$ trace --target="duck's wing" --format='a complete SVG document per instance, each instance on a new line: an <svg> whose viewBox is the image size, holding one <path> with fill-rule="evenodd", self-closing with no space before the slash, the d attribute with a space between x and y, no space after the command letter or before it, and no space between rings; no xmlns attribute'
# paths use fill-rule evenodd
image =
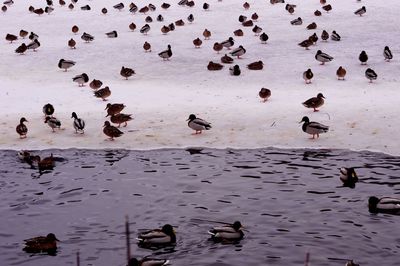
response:
<svg viewBox="0 0 400 266"><path fill-rule="evenodd" d="M200 118L197 118L193 120L194 123L205 127L211 127L211 124L208 122Z"/></svg>
<svg viewBox="0 0 400 266"><path fill-rule="evenodd" d="M396 198L386 197L382 198L381 199L379 202L379 208L381 209L398 210L400 211L400 199Z"/></svg>

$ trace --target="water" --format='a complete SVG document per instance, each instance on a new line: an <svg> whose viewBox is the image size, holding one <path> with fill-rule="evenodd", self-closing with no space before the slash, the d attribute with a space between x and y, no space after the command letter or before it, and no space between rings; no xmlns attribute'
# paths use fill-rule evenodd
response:
<svg viewBox="0 0 400 266"><path fill-rule="evenodd" d="M54 155L65 159L57 161L55 170L41 173L18 160L15 151L0 151L0 208L1 212L0 229L0 265L75 265L75 253L80 250L81 265L125 265L126 253L124 227L124 217L128 214L133 237L141 230L159 227L166 223L174 224L177 234L177 245L174 250L163 250L153 251L139 248L132 238L132 255L139 257L154 254L162 258L169 258L173 265L208 265L212 266L239 265L304 265L305 253L311 252L311 265L344 265L346 258L353 258L362 265L398 265L400 248L400 217L386 214L369 214L367 206L368 196L400 196L400 158L377 153L336 150L284 150L268 148L252 150L217 150L213 149L132 151L120 150L47 150L33 152L42 156ZM207 230L218 224L211 221L232 222L239 219L246 228L245 237L239 244L231 245L216 244L208 240ZM22 251L24 239L39 235L45 235L52 231L61 241L56 256L28 254ZM338 167L355 167L360 179L354 189L342 187L338 174Z"/></svg>

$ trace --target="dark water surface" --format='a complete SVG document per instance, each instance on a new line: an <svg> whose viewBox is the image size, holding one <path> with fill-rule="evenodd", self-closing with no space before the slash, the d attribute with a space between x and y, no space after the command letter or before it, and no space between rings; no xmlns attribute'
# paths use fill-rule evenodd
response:
<svg viewBox="0 0 400 266"><path fill-rule="evenodd" d="M44 157L51 153L66 160L57 163L55 170L40 174L18 159L15 151L0 151L0 215L0 265L75 265L75 252L80 251L81 265L120 266L125 265L125 249L124 216L129 215L132 234L136 235L139 230L159 227L166 223L174 224L177 234L177 245L173 251L153 251L139 248L132 238L132 255L141 257L152 254L171 260L172 264L185 266L194 265L232 266L247 265L304 265L305 253L311 252L311 265L345 265L345 258L353 258L362 265L400 265L400 216L368 213L367 201L369 196L400 196L400 158L378 153L337 150L284 150L268 148L252 150L223 150L205 149L201 151L173 150L132 151L120 150L49 150L33 152ZM208 240L207 229L218 224L202 220L232 222L239 219L246 228L245 237L239 244L233 245L216 244ZM28 254L22 251L24 239L38 235L45 235L52 231L61 241L56 256ZM337 168L355 166L360 180L354 189L341 186Z"/></svg>

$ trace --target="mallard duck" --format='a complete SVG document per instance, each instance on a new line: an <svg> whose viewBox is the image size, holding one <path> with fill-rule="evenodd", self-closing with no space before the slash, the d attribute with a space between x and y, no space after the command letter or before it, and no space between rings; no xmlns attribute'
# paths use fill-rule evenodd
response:
<svg viewBox="0 0 400 266"><path fill-rule="evenodd" d="M364 6L360 7L362 8L357 9L354 13L354 14L362 16L362 15L366 13L366 7Z"/></svg>
<svg viewBox="0 0 400 266"><path fill-rule="evenodd" d="M340 41L341 40L341 36L334 30L333 32L332 30L331 39L334 41Z"/></svg>
<svg viewBox="0 0 400 266"><path fill-rule="evenodd" d="M145 52L151 52L151 44L146 41L145 42L143 45L143 48Z"/></svg>
<svg viewBox="0 0 400 266"><path fill-rule="evenodd" d="M365 74L366 78L370 80L370 82L371 84L373 80L376 80L378 76L374 70L370 68L368 68L365 72Z"/></svg>
<svg viewBox="0 0 400 266"><path fill-rule="evenodd" d="M182 19L178 19L180 20L175 21L175 25L178 26L184 26L185 24L183 20Z"/></svg>
<svg viewBox="0 0 400 266"><path fill-rule="evenodd" d="M261 88L261 90L259 92L259 97L264 101L262 102L266 102L271 95L271 91L269 89L265 88Z"/></svg>
<svg viewBox="0 0 400 266"><path fill-rule="evenodd" d="M87 83L89 80L89 78L87 74L86 73L82 73L82 74L76 76L72 78L73 82L79 83L78 84L79 87L83 87L85 83Z"/></svg>
<svg viewBox="0 0 400 266"><path fill-rule="evenodd" d="M324 100L325 98L322 93L317 93L319 94L315 97L313 97L302 103L303 105L304 106L308 108L313 108L315 113L316 112L320 110L315 109L320 107L324 104Z"/></svg>
<svg viewBox="0 0 400 266"><path fill-rule="evenodd" d="M230 75L237 76L239 76L241 74L241 70L239 66L240 65L235 65L229 68Z"/></svg>
<svg viewBox="0 0 400 266"><path fill-rule="evenodd" d="M311 138L314 139L315 137L316 134L318 139L319 138L319 134L328 132L329 128L329 127L317 122L310 122L309 118L306 116L304 116L300 122L300 123L304 122L304 124L302 126L303 133L304 132L314 136Z"/></svg>
<svg viewBox="0 0 400 266"><path fill-rule="evenodd" d="M215 42L213 46L213 50L216 51L219 55L219 52L223 49L223 45L221 43Z"/></svg>
<svg viewBox="0 0 400 266"><path fill-rule="evenodd" d="M53 12L54 10L54 8L50 6L46 6L44 10L45 12L45 13L49 14Z"/></svg>
<svg viewBox="0 0 400 266"><path fill-rule="evenodd" d="M53 233L50 233L46 236L41 236L28 239L24 240L25 242L25 247L22 249L26 252L31 253L50 252L51 253L56 251L57 247L57 241L59 241Z"/></svg>
<svg viewBox="0 0 400 266"><path fill-rule="evenodd" d="M246 53L246 49L241 45L239 47L235 49L231 52L229 53L233 56L237 56L237 57L239 60L240 56L244 55Z"/></svg>
<svg viewBox="0 0 400 266"><path fill-rule="evenodd" d="M27 48L26 44L24 43L23 43L14 51L19 54L24 54L26 52Z"/></svg>
<svg viewBox="0 0 400 266"><path fill-rule="evenodd" d="M238 29L233 32L235 36L242 37L240 36L244 36L244 34L243 30L239 29Z"/></svg>
<svg viewBox="0 0 400 266"><path fill-rule="evenodd" d="M206 28L203 32L203 36L205 39L206 40L210 39L211 35L211 32L207 29Z"/></svg>
<svg viewBox="0 0 400 266"><path fill-rule="evenodd" d="M374 196L373 196L371 197L370 197L368 202L369 210L372 213L377 213L379 212L384 213L395 214L400 215L400 199L398 198L386 197L378 198Z"/></svg>
<svg viewBox="0 0 400 266"><path fill-rule="evenodd" d="M342 167L339 169L340 173L340 179L343 183L345 186L354 187L355 183L358 182L358 177L353 167L348 168L344 167Z"/></svg>
<svg viewBox="0 0 400 266"><path fill-rule="evenodd" d="M234 39L231 37L230 36L227 40L220 42L221 45L229 50L230 50L230 46L231 48L234 44Z"/></svg>
<svg viewBox="0 0 400 266"><path fill-rule="evenodd" d="M191 129L195 130L195 134L201 134L202 132L202 130L207 130L211 129L211 124L208 122L200 118L197 118L194 114L190 114L189 118L187 119L188 123L188 125Z"/></svg>
<svg viewBox="0 0 400 266"><path fill-rule="evenodd" d="M160 247L170 245L172 245L176 243L176 236L173 228L170 224L166 224L160 229L155 229L141 233L138 236L138 244L139 246L148 248L151 247Z"/></svg>
<svg viewBox="0 0 400 266"><path fill-rule="evenodd" d="M72 112L71 118L74 118L73 126L77 134L78 132L78 131L82 134L84 133L85 123L83 119L79 118L78 117L76 113L74 112Z"/></svg>
<svg viewBox="0 0 400 266"><path fill-rule="evenodd" d="M318 50L315 56L315 59L320 62L321 62L321 65L323 65L326 63L324 62L329 62L333 60L334 58L331 56L325 53L324 53L320 50Z"/></svg>
<svg viewBox="0 0 400 266"><path fill-rule="evenodd" d="M129 261L129 262L128 266L164 266L169 264L169 260L164 259L160 259L148 257L142 258L144 259L139 260L135 258L131 258Z"/></svg>
<svg viewBox="0 0 400 266"><path fill-rule="evenodd" d="M79 27L77 25L73 25L75 26L72 26L71 31L75 34L77 34L79 31Z"/></svg>
<svg viewBox="0 0 400 266"><path fill-rule="evenodd" d="M133 31L136 29L136 24L132 22L132 23L129 24L129 28L132 32Z"/></svg>
<svg viewBox="0 0 400 266"><path fill-rule="evenodd" d="M196 4L195 3L194 1L187 1L186 4L186 6L191 7L192 7Z"/></svg>
<svg viewBox="0 0 400 266"><path fill-rule="evenodd" d="M55 161L53 155L52 153L50 157L46 157L43 159L40 158L40 156L34 156L34 160L33 158L34 164L36 163L39 170L40 171L50 170L54 169L55 165Z"/></svg>
<svg viewBox="0 0 400 266"><path fill-rule="evenodd" d="M161 26L161 31L165 36L170 30L170 28L168 26L164 25L163 26L162 28Z"/></svg>
<svg viewBox="0 0 400 266"><path fill-rule="evenodd" d="M133 69L124 67L123 65L120 71L120 75L126 79L127 81L128 79L128 78L135 74L135 71Z"/></svg>
<svg viewBox="0 0 400 266"><path fill-rule="evenodd" d="M250 8L250 4L247 2L246 1L243 5L243 7L246 11L247 10Z"/></svg>
<svg viewBox="0 0 400 266"><path fill-rule="evenodd" d="M52 116L55 110L52 104L48 103L49 104L45 104L42 109L42 110L46 117L47 116Z"/></svg>
<svg viewBox="0 0 400 266"><path fill-rule="evenodd" d="M68 42L68 46L72 49L76 49L76 42L72 37Z"/></svg>
<svg viewBox="0 0 400 266"><path fill-rule="evenodd" d="M89 84L90 88L94 90L98 90L103 84L103 82L99 80L95 79L93 79Z"/></svg>
<svg viewBox="0 0 400 266"><path fill-rule="evenodd" d="M169 58L173 56L172 55L171 45L168 44L167 48L168 49L161 52L158 54L160 58L161 57L164 60L169 60Z"/></svg>
<svg viewBox="0 0 400 266"><path fill-rule="evenodd" d="M247 16L243 15L239 15L238 19L240 23L242 23L246 21L247 21Z"/></svg>
<svg viewBox="0 0 400 266"><path fill-rule="evenodd" d="M210 7L211 6L207 3L203 3L203 10L208 11Z"/></svg>
<svg viewBox="0 0 400 266"><path fill-rule="evenodd" d="M106 97L107 98L111 95L111 91L107 85L106 87L105 87L94 92L94 96L98 98L100 98L104 101L106 101Z"/></svg>
<svg viewBox="0 0 400 266"><path fill-rule="evenodd" d="M346 69L341 66L337 69L336 74L338 78L338 80L344 80L347 72Z"/></svg>
<svg viewBox="0 0 400 266"><path fill-rule="evenodd" d="M327 41L329 38L329 34L326 30L323 30L322 34L321 32L321 38L323 41Z"/></svg>
<svg viewBox="0 0 400 266"><path fill-rule="evenodd" d="M251 16L251 18L253 21L257 21L259 17L257 13L253 13Z"/></svg>
<svg viewBox="0 0 400 266"><path fill-rule="evenodd" d="M107 8L102 8L101 10L102 14L106 15L108 12Z"/></svg>
<svg viewBox="0 0 400 266"><path fill-rule="evenodd" d="M12 42L17 40L18 38L16 35L12 34L7 34L5 38L8 42L9 40L11 44Z"/></svg>
<svg viewBox="0 0 400 266"><path fill-rule="evenodd" d="M362 51L359 56L359 60L361 63L361 65L366 65L368 60L368 56L366 52L364 51Z"/></svg>
<svg viewBox="0 0 400 266"><path fill-rule="evenodd" d="M353 260L350 260L346 262L345 266L360 266L360 265L353 262Z"/></svg>
<svg viewBox="0 0 400 266"><path fill-rule="evenodd" d="M290 20L291 25L302 25L303 22L301 17L299 17L295 19L291 21Z"/></svg>
<svg viewBox="0 0 400 266"><path fill-rule="evenodd" d="M310 84L311 82L312 77L313 79L313 73L311 69L307 69L307 70L303 72L303 79L305 80L306 84Z"/></svg>
<svg viewBox="0 0 400 266"><path fill-rule="evenodd" d="M27 49L30 50L36 51L36 49L40 47L40 41L39 43L38 39L33 40L31 43L30 42L27 46Z"/></svg>
<svg viewBox="0 0 400 266"><path fill-rule="evenodd" d="M118 113L119 114L111 115L110 120L112 123L117 124L118 124L118 127L120 127L120 125L124 123L124 127L128 126L127 125L127 122L132 120L132 114L128 114Z"/></svg>
<svg viewBox="0 0 400 266"><path fill-rule="evenodd" d="M230 64L234 62L234 59L226 54L222 57L221 58L221 62L226 64Z"/></svg>
<svg viewBox="0 0 400 266"><path fill-rule="evenodd" d="M247 27L252 27L254 24L252 20L247 20L243 22L242 21L242 26Z"/></svg>
<svg viewBox="0 0 400 266"><path fill-rule="evenodd" d="M393 59L393 56L391 51L387 45L386 47L385 45L383 54L386 61L391 61L389 60Z"/></svg>
<svg viewBox="0 0 400 266"><path fill-rule="evenodd" d="M145 14L150 10L148 6L145 6L139 9L139 13L141 13Z"/></svg>
<svg viewBox="0 0 400 266"><path fill-rule="evenodd" d="M306 28L309 30L312 30L317 28L317 24L314 22L310 23L309 26L308 24Z"/></svg>
<svg viewBox="0 0 400 266"><path fill-rule="evenodd" d="M148 31L149 32L151 28L149 24L145 24L140 30L140 34L141 33L145 35L147 35Z"/></svg>
<svg viewBox="0 0 400 266"><path fill-rule="evenodd" d="M135 14L138 10L138 6L133 3L130 3L129 10L129 12Z"/></svg>
<svg viewBox="0 0 400 266"><path fill-rule="evenodd" d="M59 121L58 119L54 117L46 116L44 124L45 123L47 123L50 128L51 128L54 133L56 131L53 129L57 128L60 129L61 125L60 119Z"/></svg>
<svg viewBox="0 0 400 266"><path fill-rule="evenodd" d="M152 17L151 16L147 16L145 19L145 22L148 23L152 23L153 21Z"/></svg>
<svg viewBox="0 0 400 266"><path fill-rule="evenodd" d="M109 38L117 38L118 36L118 35L117 31L113 30L113 31L105 33L105 35Z"/></svg>
<svg viewBox="0 0 400 266"><path fill-rule="evenodd" d="M68 6L69 9L72 10L74 9L74 6L71 2Z"/></svg>
<svg viewBox="0 0 400 266"><path fill-rule="evenodd" d="M20 120L20 122L17 126L16 128L16 132L19 134L21 139L27 137L28 128L27 127L24 123L24 122L28 122L23 116Z"/></svg>
<svg viewBox="0 0 400 266"><path fill-rule="evenodd" d="M94 40L94 36L91 35L91 34L84 32L81 37L81 39L88 43Z"/></svg>
<svg viewBox="0 0 400 266"><path fill-rule="evenodd" d="M262 70L263 68L263 63L260 59L260 61L253 62L247 65L247 68L251 70Z"/></svg>
<svg viewBox="0 0 400 266"><path fill-rule="evenodd" d="M187 4L188 0L181 0L177 3L179 4L177 5L184 6Z"/></svg>
<svg viewBox="0 0 400 266"><path fill-rule="evenodd" d="M195 48L200 48L200 47L202 44L202 40L199 38L197 38L193 40L193 45L194 43Z"/></svg>
<svg viewBox="0 0 400 266"><path fill-rule="evenodd" d="M242 229L243 228L240 222L236 221L232 224L228 224L223 226L217 227L212 228L208 233L210 234L212 239L217 242L231 242L240 241L244 236Z"/></svg>
<svg viewBox="0 0 400 266"><path fill-rule="evenodd" d="M150 3L149 2L148 7L150 11L155 11L156 10L156 6Z"/></svg>
<svg viewBox="0 0 400 266"><path fill-rule="evenodd" d="M171 5L169 3L165 3L165 2L161 4L161 8L166 9L168 9Z"/></svg>
<svg viewBox="0 0 400 266"><path fill-rule="evenodd" d="M63 6L67 3L63 0L59 0L59 5L61 6Z"/></svg>
<svg viewBox="0 0 400 266"><path fill-rule="evenodd" d="M5 5L4 4L1 8L2 11L5 12L8 10L7 6Z"/></svg>
<svg viewBox="0 0 400 266"><path fill-rule="evenodd" d="M285 9L287 10L289 14L293 14L295 10L293 6L294 5L287 4Z"/></svg>
<svg viewBox="0 0 400 266"><path fill-rule="evenodd" d="M38 34L34 33L35 32L30 32L29 36L27 37L32 41L39 38Z"/></svg>
<svg viewBox="0 0 400 266"><path fill-rule="evenodd" d="M317 10L314 12L315 17L316 16L321 16L322 15L321 11Z"/></svg>
<svg viewBox="0 0 400 266"><path fill-rule="evenodd" d="M61 69L64 69L65 72L70 68L76 64L76 62L71 60L60 59L58 63L58 67Z"/></svg>
<svg viewBox="0 0 400 266"><path fill-rule="evenodd" d="M19 33L19 36L24 39L27 35L28 37L29 32L28 34L28 31L26 31L22 29L21 29Z"/></svg>
<svg viewBox="0 0 400 266"><path fill-rule="evenodd" d="M175 24L174 23L170 23L168 26L168 27L170 31L174 31L175 29Z"/></svg>
<svg viewBox="0 0 400 266"><path fill-rule="evenodd" d="M35 8L33 6L29 6L28 8L29 12L33 13L33 12Z"/></svg>
<svg viewBox="0 0 400 266"><path fill-rule="evenodd" d="M262 28L256 25L255 25L252 30L252 31L255 35L256 36L257 36L262 32Z"/></svg>
<svg viewBox="0 0 400 266"><path fill-rule="evenodd" d="M315 46L316 42L317 44L318 38L318 37L316 33L314 33L309 37L309 40L311 40Z"/></svg>
<svg viewBox="0 0 400 266"><path fill-rule="evenodd" d="M109 121L105 121L103 127L103 133L111 139L109 140L115 140L113 139L122 136L124 133L118 129L118 128L111 125Z"/></svg>
<svg viewBox="0 0 400 266"><path fill-rule="evenodd" d="M106 111L107 109L107 115L106 117L118 114L119 113L126 107L124 104L116 103L114 104L108 103L105 109Z"/></svg>
<svg viewBox="0 0 400 266"><path fill-rule="evenodd" d="M328 12L332 10L332 6L329 4L327 5L322 6L322 10L323 9L328 13L330 13Z"/></svg>
<svg viewBox="0 0 400 266"><path fill-rule="evenodd" d="M208 65L207 64L207 69L210 71L214 71L221 70L223 67L224 66L218 63L215 63L211 61L210 61Z"/></svg>
<svg viewBox="0 0 400 266"><path fill-rule="evenodd" d="M43 8L39 8L34 10L33 9L33 13L34 13L40 16L40 15L44 14L44 12Z"/></svg>
<svg viewBox="0 0 400 266"><path fill-rule="evenodd" d="M187 20L190 22L188 23L193 23L194 19L194 18L193 14L189 14L189 17L188 15Z"/></svg>
<svg viewBox="0 0 400 266"><path fill-rule="evenodd" d="M307 39L299 43L298 44L298 45L306 49L307 50L309 50L309 47L312 46L313 42L309 39Z"/></svg>
<svg viewBox="0 0 400 266"><path fill-rule="evenodd" d="M113 6L113 8L119 11L120 11L124 8L124 4L122 3L123 2L119 3Z"/></svg>

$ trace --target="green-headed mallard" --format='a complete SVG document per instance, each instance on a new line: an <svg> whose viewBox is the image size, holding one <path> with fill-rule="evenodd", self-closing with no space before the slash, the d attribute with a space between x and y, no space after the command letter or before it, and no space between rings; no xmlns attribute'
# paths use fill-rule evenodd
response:
<svg viewBox="0 0 400 266"><path fill-rule="evenodd" d="M348 168L344 167L342 167L338 170L340 170L340 180L343 182L344 186L353 187L354 187L356 182L358 182L358 177L353 167Z"/></svg>
<svg viewBox="0 0 400 266"><path fill-rule="evenodd" d="M210 234L212 239L217 242L228 242L237 241L241 240L244 236L244 234L242 230L242 226L240 222L236 221L232 224L228 224L223 226L217 227L212 228L208 233Z"/></svg>
<svg viewBox="0 0 400 266"><path fill-rule="evenodd" d="M302 130L306 133L313 135L312 139L316 138L315 137L316 134L318 139L319 138L319 134L328 132L329 128L329 127L317 122L310 122L309 118L306 116L304 116L300 122L300 123L304 122L302 126Z"/></svg>
<svg viewBox="0 0 400 266"><path fill-rule="evenodd" d="M187 120L188 121L188 125L191 129L195 130L195 134L201 134L202 132L202 130L207 130L211 129L211 124L208 122L200 118L198 118L193 114L191 114Z"/></svg>
<svg viewBox="0 0 400 266"><path fill-rule="evenodd" d="M155 229L141 233L138 236L138 245L142 247L148 247L146 248L156 247L160 247L175 244L176 242L176 236L173 228L170 224L166 224L160 229Z"/></svg>
<svg viewBox="0 0 400 266"><path fill-rule="evenodd" d="M400 199L398 198L386 197L378 198L374 196L371 196L368 201L369 211L373 213L377 213L379 212L384 213L395 214L400 215Z"/></svg>

